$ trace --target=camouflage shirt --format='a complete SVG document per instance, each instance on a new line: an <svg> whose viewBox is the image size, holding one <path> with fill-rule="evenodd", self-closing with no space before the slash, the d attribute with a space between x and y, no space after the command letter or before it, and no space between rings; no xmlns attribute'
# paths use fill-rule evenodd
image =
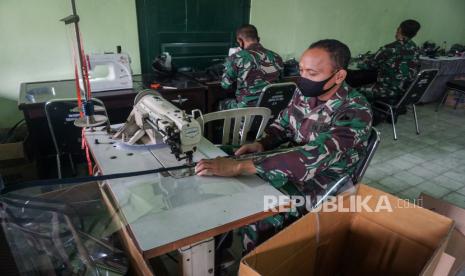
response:
<svg viewBox="0 0 465 276"><path fill-rule="evenodd" d="M221 84L223 88L228 89L235 83L237 88L235 93L237 102L237 107L241 107L254 106L259 97L260 93L265 86L280 79L283 68L283 63L281 57L277 54L269 50L264 48L260 43L250 45L246 50L242 50L230 56L226 59L224 72L222 78Z"/></svg>
<svg viewBox="0 0 465 276"><path fill-rule="evenodd" d="M374 88L374 97L399 97L404 93L407 85L412 82L419 67L419 50L415 43L411 40L398 40L380 48L372 58L367 60L363 63L359 64L358 68L365 69L374 69L378 70L377 82Z"/></svg>
<svg viewBox="0 0 465 276"><path fill-rule="evenodd" d="M301 193L308 194L307 189L315 189L315 184L324 190L326 185L348 174L352 173L361 155L365 152L371 129L372 115L369 105L365 97L345 84L326 102L321 102L316 98L303 96L297 88L293 97L286 109L281 112L276 120L266 130L266 136L259 141L263 146L265 150L269 150L289 141L296 146L292 151L275 155L254 161L258 174L277 188L281 188L289 181L294 184Z"/></svg>

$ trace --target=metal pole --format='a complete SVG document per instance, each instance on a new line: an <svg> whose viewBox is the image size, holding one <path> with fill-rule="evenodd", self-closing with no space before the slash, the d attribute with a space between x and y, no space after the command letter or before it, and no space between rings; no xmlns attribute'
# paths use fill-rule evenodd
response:
<svg viewBox="0 0 465 276"><path fill-rule="evenodd" d="M85 93L83 102L82 106L85 116L74 121L74 124L79 127L89 127L93 130L93 127L101 125L108 121L108 117L101 115L94 115L94 107L91 96L91 88L90 86L86 59L84 55L83 46L81 42L81 38L79 26L79 17L77 13L76 7L75 0L71 0L72 10L72 15L60 20L64 21L66 25L73 23L76 35L78 49L79 62L81 72L82 84ZM79 94L82 91L78 91Z"/></svg>
<svg viewBox="0 0 465 276"><path fill-rule="evenodd" d="M75 2L75 0L71 0L73 16L75 16L77 19L74 23L75 30L77 42L79 59L81 72L81 75L85 92L85 100L88 101L88 89L86 81L85 83L85 78L87 78L87 71L85 66L86 66L85 60L81 53L83 53L82 48L80 33L79 26L78 21L79 23L79 18L77 14Z"/></svg>

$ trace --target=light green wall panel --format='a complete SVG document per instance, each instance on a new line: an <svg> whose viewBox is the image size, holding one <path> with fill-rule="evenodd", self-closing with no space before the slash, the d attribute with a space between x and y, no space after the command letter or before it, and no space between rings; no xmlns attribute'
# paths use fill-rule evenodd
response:
<svg viewBox="0 0 465 276"><path fill-rule="evenodd" d="M70 0L0 0L0 112L0 128L9 127L20 115L16 105L20 82L60 79L73 77L70 37L74 33L59 20L71 14ZM134 73L140 73L140 62L135 5L135 0L76 0L78 13L81 19L80 26L86 52L116 51L116 45L121 45L124 52L128 52L132 59L132 68Z"/></svg>
<svg viewBox="0 0 465 276"><path fill-rule="evenodd" d="M337 38L348 44L354 55L369 50L375 50L380 46L393 40L395 29L402 20L412 18L421 22L422 28L415 40L420 43L426 40L432 40L439 44L447 40L449 47L453 42L465 43L465 0L289 0L252 0L251 11L251 23L257 25L262 41L265 46L282 54L284 58L299 57L302 52L311 42L325 38ZM0 128L9 127L21 116L16 106L20 82L69 78L73 76L69 38L66 33L72 34L59 20L71 13L69 0L0 0L0 86ZM124 51L130 53L134 73L140 73L140 62L135 4L135 0L76 0L79 13L81 17L81 26L86 52L100 52L114 50L116 45L122 45Z"/></svg>
<svg viewBox="0 0 465 276"><path fill-rule="evenodd" d="M9 128L13 126L18 121L23 118L23 116L21 112L20 113L17 106L17 102L18 101L5 98L0 98L0 129L3 128Z"/></svg>
<svg viewBox="0 0 465 276"><path fill-rule="evenodd" d="M465 43L465 0L457 0L349 0L252 0L251 11L251 23L256 25L263 43L267 47L280 53L285 58L298 57L311 42L326 38L336 38L346 43L351 49L354 55L370 50L375 51L381 46L394 40L395 31L401 21L410 18L418 20L423 27L414 39L419 45L426 40L431 40L442 45L442 41L447 41L448 48L454 43Z"/></svg>

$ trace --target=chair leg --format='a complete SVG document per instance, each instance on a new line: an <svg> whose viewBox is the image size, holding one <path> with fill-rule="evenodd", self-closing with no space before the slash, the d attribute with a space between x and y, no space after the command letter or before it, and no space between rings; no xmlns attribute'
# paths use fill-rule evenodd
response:
<svg viewBox="0 0 465 276"><path fill-rule="evenodd" d="M460 103L462 99L464 94L461 93L465 93L465 92L461 91L459 91L460 93L458 97L457 96L456 101L454 106L454 110L456 110L459 103L459 101Z"/></svg>
<svg viewBox="0 0 465 276"><path fill-rule="evenodd" d="M416 110L416 108L415 104L412 105L413 109L413 112L415 123L417 136L418 135L420 134L418 122Z"/></svg>
<svg viewBox="0 0 465 276"><path fill-rule="evenodd" d="M60 154L56 154L56 160L57 166L58 178L60 179L62 178L61 167L61 163Z"/></svg>
<svg viewBox="0 0 465 276"><path fill-rule="evenodd" d="M395 125L395 118L393 110L391 106L389 106L390 116L391 114L392 125L394 140L397 140L397 135Z"/></svg>
<svg viewBox="0 0 465 276"><path fill-rule="evenodd" d="M72 172L72 175L75 176L76 176L77 173L76 172L75 165L71 154L68 154L70 164Z"/></svg>
<svg viewBox="0 0 465 276"><path fill-rule="evenodd" d="M443 105L449 93L448 94L449 90L447 88L440 102L437 104L435 112L438 112L439 108Z"/></svg>

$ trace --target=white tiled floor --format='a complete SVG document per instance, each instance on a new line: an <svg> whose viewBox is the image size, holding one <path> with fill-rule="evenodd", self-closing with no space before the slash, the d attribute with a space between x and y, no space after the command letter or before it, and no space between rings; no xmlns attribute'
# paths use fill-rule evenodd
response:
<svg viewBox="0 0 465 276"><path fill-rule="evenodd" d="M362 181L367 184L406 199L415 199L422 192L426 193L438 198L442 198L465 209L465 109L454 110L449 107L442 107L437 114L434 110L436 105L417 106L421 135L416 135L412 111L400 116L397 123L398 141L393 140L391 124L385 123L376 126L381 133L381 143Z"/></svg>

